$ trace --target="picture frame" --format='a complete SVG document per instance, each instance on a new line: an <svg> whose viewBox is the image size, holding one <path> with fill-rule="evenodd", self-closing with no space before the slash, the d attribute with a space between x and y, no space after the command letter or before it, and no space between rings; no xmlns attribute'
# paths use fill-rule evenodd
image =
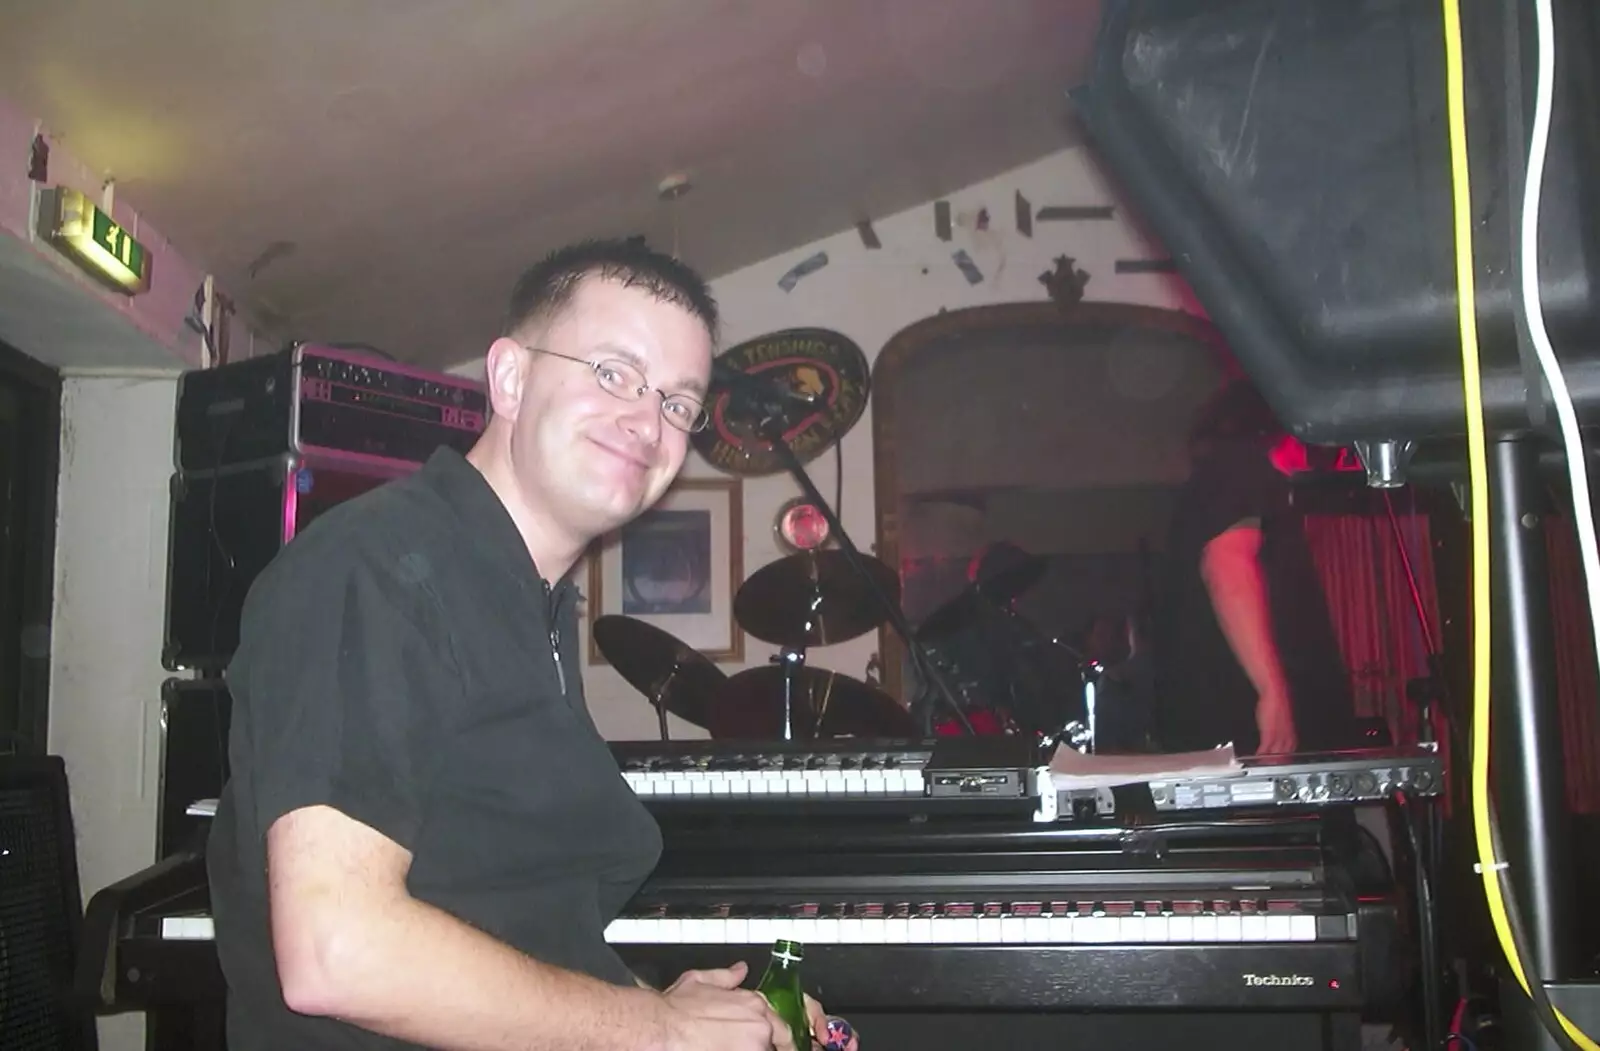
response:
<svg viewBox="0 0 1600 1051"><path fill-rule="evenodd" d="M593 626L599 617L618 614L633 617L662 629L715 662L743 662L745 634L733 615L734 596L743 578L742 479L679 479L653 508L613 533L599 539L589 550L587 609L589 665L610 664L596 642Z"/></svg>

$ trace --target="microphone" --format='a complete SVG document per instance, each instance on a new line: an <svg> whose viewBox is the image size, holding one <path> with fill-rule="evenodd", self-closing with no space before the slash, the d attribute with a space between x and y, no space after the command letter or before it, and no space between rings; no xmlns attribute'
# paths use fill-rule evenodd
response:
<svg viewBox="0 0 1600 1051"><path fill-rule="evenodd" d="M800 393L775 379L741 371L719 358L713 358L712 385L726 387L733 399L753 401L763 406L771 405L785 407L809 407L817 401L816 394Z"/></svg>

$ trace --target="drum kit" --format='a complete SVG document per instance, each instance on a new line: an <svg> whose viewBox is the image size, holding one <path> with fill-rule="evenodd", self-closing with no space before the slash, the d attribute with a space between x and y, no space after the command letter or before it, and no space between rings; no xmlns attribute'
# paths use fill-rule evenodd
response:
<svg viewBox="0 0 1600 1051"><path fill-rule="evenodd" d="M1014 599L1044 576L1045 560L1034 557L978 580L912 630L900 606L900 578L886 563L857 549L802 464L838 442L860 417L870 384L870 370L860 349L838 333L806 329L781 332L734 347L714 363L714 426L696 435L696 447L709 462L739 475L786 470L827 520L838 548L803 550L767 565L744 581L734 596L733 617L747 634L780 647L770 664L727 676L712 660L654 624L626 615L603 615L594 623L594 642L603 655L656 709L661 739L668 739L668 713L723 739L800 741L832 737L908 738L936 731L935 711L951 715L950 732L1031 733L1045 741L1092 747L1094 663L1036 630L1011 607ZM856 638L887 623L906 645L916 669L920 691L910 710L868 682L806 664L807 650ZM969 712L993 718L977 726Z"/></svg>
<svg viewBox="0 0 1600 1051"><path fill-rule="evenodd" d="M868 682L805 663L808 649L848 641L880 627L886 618L873 586L897 603L901 588L896 574L879 559L861 553L859 571L842 551L812 550L789 555L758 570L736 591L732 613L747 634L780 647L769 664L728 675L712 660L663 629L635 617L611 614L595 620L595 641L602 654L656 710L662 740L668 739L668 713L706 731L713 739L802 741L836 737L907 738L919 736L918 722L904 705ZM957 680L960 703L978 733L1024 733L1085 748L1092 726L1094 665L1064 643L1043 635L1013 608L1013 600L1043 576L1045 560L1034 557L969 586L922 621L915 633L930 653L935 672ZM967 657L975 648L988 658L985 663ZM937 732L962 732L947 722Z"/></svg>
<svg viewBox="0 0 1600 1051"><path fill-rule="evenodd" d="M847 641L877 628L885 619L868 585L841 551L799 551L762 568L743 583L734 597L734 617L747 634L780 647L771 664L728 676L709 659L662 629L633 617L612 614L598 618L594 626L596 645L618 672L656 708L663 740L668 736L666 717L668 712L710 733L713 738L752 740L802 740L844 736L898 738L914 736L914 723L908 711L882 690L852 677L804 663L807 649ZM876 584L892 596L899 596L899 580L883 561L863 554L861 562Z"/></svg>

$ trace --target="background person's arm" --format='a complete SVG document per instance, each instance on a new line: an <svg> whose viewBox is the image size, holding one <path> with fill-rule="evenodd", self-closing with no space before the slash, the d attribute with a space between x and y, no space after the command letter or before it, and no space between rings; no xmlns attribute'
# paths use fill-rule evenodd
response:
<svg viewBox="0 0 1600 1051"><path fill-rule="evenodd" d="M1253 524L1237 524L1209 541L1202 552L1201 573L1219 624L1237 660L1258 693L1255 716L1260 737L1258 754L1282 754L1295 752L1297 741L1288 682L1274 636L1266 580L1260 561L1261 529Z"/></svg>

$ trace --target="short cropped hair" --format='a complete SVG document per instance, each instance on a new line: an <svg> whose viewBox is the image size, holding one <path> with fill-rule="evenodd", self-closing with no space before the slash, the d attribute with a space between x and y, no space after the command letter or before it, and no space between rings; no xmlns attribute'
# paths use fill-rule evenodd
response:
<svg viewBox="0 0 1600 1051"><path fill-rule="evenodd" d="M558 249L526 270L517 281L511 296L501 335L512 337L531 326L549 321L569 305L581 281L593 277L641 289L661 301L682 307L704 323L715 345L719 335L719 310L705 280L684 262L650 248L641 237L623 239L587 240Z"/></svg>

